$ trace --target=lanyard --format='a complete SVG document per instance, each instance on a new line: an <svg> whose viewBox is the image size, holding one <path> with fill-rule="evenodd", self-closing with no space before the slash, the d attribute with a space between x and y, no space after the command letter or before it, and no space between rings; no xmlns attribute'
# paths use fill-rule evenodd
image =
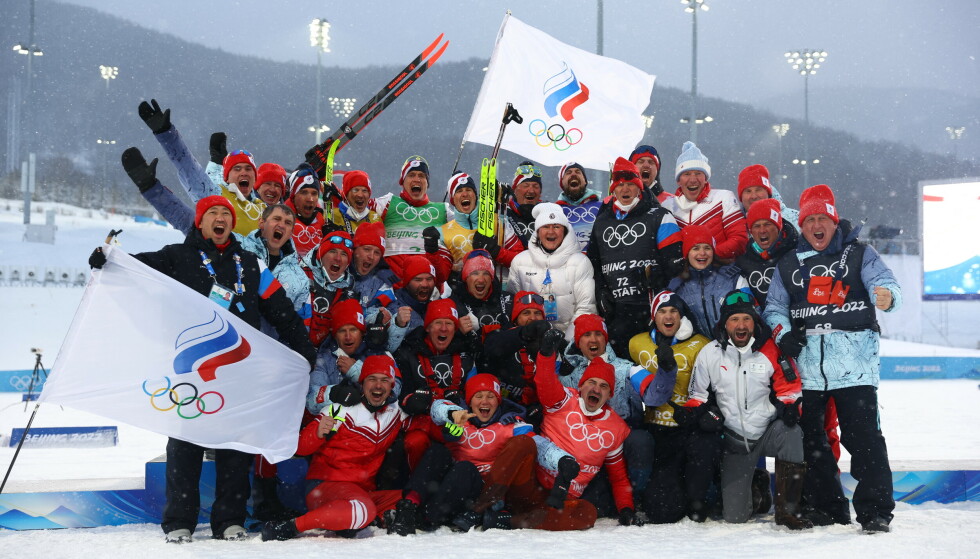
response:
<svg viewBox="0 0 980 559"><path fill-rule="evenodd" d="M237 281L234 285L236 294L240 296L244 293L243 276L243 271L240 257L237 253L233 255L236 267ZM199 251L202 261L208 273L215 283L218 283L214 269L211 265L211 261L201 249Z"/></svg>
<svg viewBox="0 0 980 559"><path fill-rule="evenodd" d="M438 386L438 379L434 371L430 360L426 357L419 355L418 357L432 391L435 396L441 398L447 390L457 390L461 388L461 382L463 373L461 359L461 355L457 353L453 355L451 374L448 385L449 386L443 387Z"/></svg>

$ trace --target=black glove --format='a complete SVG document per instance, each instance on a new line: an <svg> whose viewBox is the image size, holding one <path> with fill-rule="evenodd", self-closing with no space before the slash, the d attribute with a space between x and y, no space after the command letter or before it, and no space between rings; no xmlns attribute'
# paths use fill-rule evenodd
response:
<svg viewBox="0 0 980 559"><path fill-rule="evenodd" d="M433 400L431 392L427 390L416 390L406 396L403 400L402 407L405 412L410 415L420 415L428 412Z"/></svg>
<svg viewBox="0 0 980 559"><path fill-rule="evenodd" d="M638 516L633 508L624 508L619 511L619 524L623 526L642 526L646 523L642 518Z"/></svg>
<svg viewBox="0 0 980 559"><path fill-rule="evenodd" d="M228 153L226 145L227 137L224 132L216 132L211 135L209 144L210 154L210 160L215 163L221 165Z"/></svg>
<svg viewBox="0 0 980 559"><path fill-rule="evenodd" d="M540 341L545 332L551 329L551 324L547 321L542 319L533 321L520 328L519 333L520 338L525 342Z"/></svg>
<svg viewBox="0 0 980 559"><path fill-rule="evenodd" d="M155 99L151 99L150 103L143 101L138 107L138 114L155 135L171 130L172 126L170 119L170 109L163 111Z"/></svg>
<svg viewBox="0 0 980 559"><path fill-rule="evenodd" d="M677 364L672 347L667 344L660 344L656 350L656 354L658 362L658 366L665 371L672 371L677 369Z"/></svg>
<svg viewBox="0 0 980 559"><path fill-rule="evenodd" d="M457 442L463 437L464 431L463 427L451 421L447 421L442 428L442 434L444 442L451 443Z"/></svg>
<svg viewBox="0 0 980 559"><path fill-rule="evenodd" d="M362 393L356 386L345 384L339 384L332 387L329 393L329 397L332 402L347 407L353 406L360 402Z"/></svg>
<svg viewBox="0 0 980 559"><path fill-rule="evenodd" d="M144 157L136 146L127 149L122 153L121 160L123 168L131 179L136 185L141 193L145 193L155 185L157 181L155 174L158 159L155 159L148 165Z"/></svg>
<svg viewBox="0 0 980 559"><path fill-rule="evenodd" d="M705 408L703 412L699 414L698 425L701 430L707 432L718 432L724 427L724 418L719 408L713 405L704 404L698 408Z"/></svg>
<svg viewBox="0 0 980 559"><path fill-rule="evenodd" d="M364 340L368 347L381 350L386 348L388 339L388 331L384 323L384 313L379 312L373 322L367 326L366 332L364 336Z"/></svg>
<svg viewBox="0 0 980 559"><path fill-rule="evenodd" d="M774 398L774 404L776 408L777 417L782 420L787 427L792 427L797 425L800 419L799 405L798 401L794 401L788 404Z"/></svg>
<svg viewBox="0 0 980 559"><path fill-rule="evenodd" d="M323 197L325 201L344 200L343 196L333 181L328 181L323 183L324 191Z"/></svg>
<svg viewBox="0 0 980 559"><path fill-rule="evenodd" d="M560 331L556 329L549 329L543 335L538 354L547 357L553 355L557 352L564 341L564 334Z"/></svg>
<svg viewBox="0 0 980 559"><path fill-rule="evenodd" d="M464 399L462 391L458 390L446 390L443 395L443 399L448 400L454 403L462 403Z"/></svg>
<svg viewBox="0 0 980 559"><path fill-rule="evenodd" d="M498 257L501 248L497 240L496 236L490 237L479 233L475 233L472 242L472 246L474 250L479 249L483 249L488 251L494 260Z"/></svg>
<svg viewBox="0 0 980 559"><path fill-rule="evenodd" d="M531 404L526 407L526 411L524 417L526 423L535 427L536 428L540 426L543 420L544 412L542 404Z"/></svg>
<svg viewBox="0 0 980 559"><path fill-rule="evenodd" d="M700 416L698 409L703 406L693 407L689 407L678 404L671 400L667 402L673 409L673 419L681 428L695 428L699 423Z"/></svg>
<svg viewBox="0 0 980 559"><path fill-rule="evenodd" d="M608 324L615 320L615 300L611 290L607 288L600 288L598 295L599 314L604 318L606 323Z"/></svg>
<svg viewBox="0 0 980 559"><path fill-rule="evenodd" d="M422 234L424 242L424 249L427 254L435 254L438 250L438 242L440 238L439 230L435 226L430 226L423 229Z"/></svg>
<svg viewBox="0 0 980 559"><path fill-rule="evenodd" d="M94 249L92 253L89 258L88 262L91 268L96 269L100 269L104 266L107 261L107 259L101 247L97 247L99 248Z"/></svg>
<svg viewBox="0 0 980 559"><path fill-rule="evenodd" d="M580 471L580 466L574 458L566 455L559 459L557 466L557 474L554 480L554 484L549 495L546 500L547 505L560 510L562 509L569 490L571 482L577 477Z"/></svg>
<svg viewBox="0 0 980 559"><path fill-rule="evenodd" d="M807 342L805 330L805 324L801 323L799 327L785 333L778 343L778 345L783 354L793 359L797 359Z"/></svg>
<svg viewBox="0 0 980 559"><path fill-rule="evenodd" d="M574 366L566 360L562 360L559 365L557 372L560 377L567 376L571 375L575 370Z"/></svg>

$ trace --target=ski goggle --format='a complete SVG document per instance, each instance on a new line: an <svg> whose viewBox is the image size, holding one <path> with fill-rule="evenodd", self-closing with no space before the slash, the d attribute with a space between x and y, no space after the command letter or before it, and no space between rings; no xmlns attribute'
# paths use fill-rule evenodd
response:
<svg viewBox="0 0 980 559"><path fill-rule="evenodd" d="M345 246L350 249L353 249L353 242L352 240L339 235L332 235L325 240L331 244L341 244Z"/></svg>
<svg viewBox="0 0 980 559"><path fill-rule="evenodd" d="M724 302L725 305L731 305L741 303L746 303L751 304L752 302L751 297L746 293L742 291L735 291L730 293L725 297Z"/></svg>
<svg viewBox="0 0 980 559"><path fill-rule="evenodd" d="M538 178L542 178L542 172L538 167L531 165L522 165L517 168L517 170L514 177L525 177L529 176Z"/></svg>
<svg viewBox="0 0 980 559"><path fill-rule="evenodd" d="M543 306L544 300L542 296L536 293L529 293L524 295L517 299L518 303L525 305L529 305L534 304Z"/></svg>
<svg viewBox="0 0 980 559"><path fill-rule="evenodd" d="M631 171L619 171L612 174L614 183L622 181L630 182L634 180L639 178L638 174Z"/></svg>
<svg viewBox="0 0 980 559"><path fill-rule="evenodd" d="M230 156L244 155L248 157L253 157L251 153L249 151L245 150L235 150L228 153L229 157Z"/></svg>

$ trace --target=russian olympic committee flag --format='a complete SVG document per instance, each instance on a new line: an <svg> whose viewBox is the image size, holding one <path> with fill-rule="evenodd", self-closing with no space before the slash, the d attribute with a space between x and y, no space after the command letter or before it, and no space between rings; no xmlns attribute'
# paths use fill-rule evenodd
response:
<svg viewBox="0 0 980 559"><path fill-rule="evenodd" d="M510 124L500 147L547 166L556 166L575 161L590 169L608 170L612 161L631 152L644 135L642 112L648 106L655 77L618 60L601 56L567 45L507 14L503 21L478 99L463 139L490 146L495 144L506 103L511 102L524 119L523 125Z"/></svg>
<svg viewBox="0 0 980 559"><path fill-rule="evenodd" d="M204 296L141 263L118 248L106 247L107 263L93 274L38 402L57 403L206 447L231 449L262 455L274 464L294 455L309 382L309 364L303 357L254 328Z"/></svg>

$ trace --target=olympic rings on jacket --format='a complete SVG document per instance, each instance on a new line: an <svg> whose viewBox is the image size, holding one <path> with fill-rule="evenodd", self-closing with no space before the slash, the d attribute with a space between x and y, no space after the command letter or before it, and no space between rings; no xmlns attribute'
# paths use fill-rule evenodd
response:
<svg viewBox="0 0 980 559"><path fill-rule="evenodd" d="M535 143L541 147L547 147L552 146L559 151L566 151L572 146L580 142L584 138L584 134L579 128L571 128L566 130L564 126L558 123L553 124L549 126L541 119L534 119L529 124L528 128L529 132L535 139ZM541 142L543 137L546 141L546 143ZM540 123L537 128L534 123ZM576 134L578 138L572 140ZM539 130L534 130L539 127ZM563 142L564 147L561 146Z"/></svg>

